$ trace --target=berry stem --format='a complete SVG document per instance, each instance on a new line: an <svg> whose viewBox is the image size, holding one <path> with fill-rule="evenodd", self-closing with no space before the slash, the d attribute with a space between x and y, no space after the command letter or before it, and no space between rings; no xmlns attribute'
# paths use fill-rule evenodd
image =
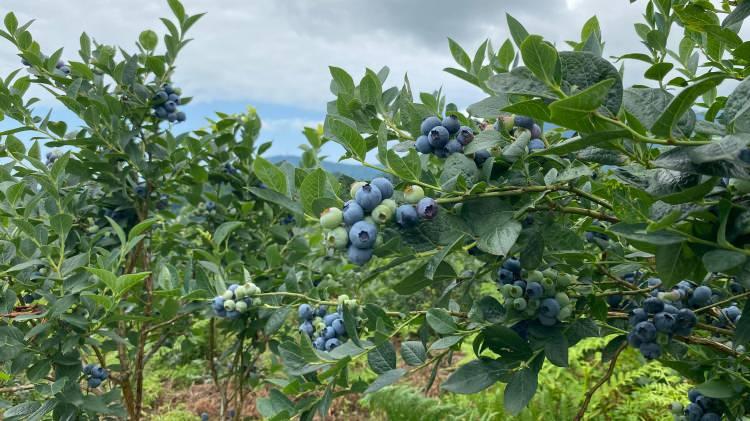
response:
<svg viewBox="0 0 750 421"><path fill-rule="evenodd" d="M708 305L700 308L694 311L694 313L698 314L708 310L712 308L720 306L745 297L750 296L750 291L747 291L740 294L732 296L726 299Z"/></svg>
<svg viewBox="0 0 750 421"><path fill-rule="evenodd" d="M315 299L299 293L285 292L270 292L257 294L254 296L262 297L266 297L279 296L296 298L304 301L311 302L316 304L333 305L338 305L338 302L334 301L327 301Z"/></svg>
<svg viewBox="0 0 750 421"><path fill-rule="evenodd" d="M663 139L646 136L639 133L623 122L612 118L607 117L599 113L594 113L593 116L603 121L608 122L626 130L631 135L631 139L638 142L671 146L698 146L712 143L709 141L680 141L672 139Z"/></svg>
<svg viewBox="0 0 750 421"><path fill-rule="evenodd" d="M587 392L579 410L574 420L578 421L582 420L594 394L600 387L610 379L614 372L618 357L627 346L627 342L623 342L617 349L612 357L610 364L604 376Z"/></svg>

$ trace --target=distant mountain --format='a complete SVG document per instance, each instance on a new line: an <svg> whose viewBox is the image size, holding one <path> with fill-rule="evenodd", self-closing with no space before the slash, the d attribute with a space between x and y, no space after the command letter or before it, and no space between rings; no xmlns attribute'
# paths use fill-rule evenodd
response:
<svg viewBox="0 0 750 421"><path fill-rule="evenodd" d="M332 173L338 173L343 174L358 180L369 180L383 174L378 171L369 168L354 164L338 163L337 162L323 161L322 165L324 169ZM298 166L300 161L300 157L291 155L278 155L265 158L274 163L278 163L284 161L288 162L293 165Z"/></svg>

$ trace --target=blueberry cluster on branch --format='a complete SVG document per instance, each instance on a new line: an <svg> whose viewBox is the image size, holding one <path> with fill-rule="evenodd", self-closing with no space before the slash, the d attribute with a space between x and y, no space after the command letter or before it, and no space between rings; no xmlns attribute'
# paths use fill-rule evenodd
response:
<svg viewBox="0 0 750 421"><path fill-rule="evenodd" d="M310 338L315 348L321 351L331 351L346 341L347 335L343 317L343 307L348 306L352 308L356 307L356 301L350 300L347 296L343 295L339 297L339 304L336 312L328 313L326 306L321 305L314 309L308 304L301 304L298 309L298 315L301 322L299 327L299 331Z"/></svg>
<svg viewBox="0 0 750 421"><path fill-rule="evenodd" d="M158 90L152 99L152 106L154 114L159 120L167 120L170 122L182 122L186 120L186 116L184 112L177 110L180 103L181 90L178 88L174 88L168 84L164 84L160 90Z"/></svg>
<svg viewBox="0 0 750 421"><path fill-rule="evenodd" d="M418 152L425 154L433 154L441 158L445 158L454 153L463 153L464 147L473 141L475 136L473 131L470 127L461 125L457 117L453 115L449 115L441 120L435 116L428 117L422 121L420 128L422 135L418 137L415 143L415 147Z"/></svg>
<svg viewBox="0 0 750 421"><path fill-rule="evenodd" d="M92 364L88 364L83 368L83 372L87 377L87 384L89 388L96 388L100 386L108 377L108 371L100 366Z"/></svg>
<svg viewBox="0 0 750 421"><path fill-rule="evenodd" d="M248 282L244 285L232 284L223 294L215 297L212 303L212 308L217 316L230 319L237 319L248 312L253 303L252 297L261 293L261 289L251 282Z"/></svg>

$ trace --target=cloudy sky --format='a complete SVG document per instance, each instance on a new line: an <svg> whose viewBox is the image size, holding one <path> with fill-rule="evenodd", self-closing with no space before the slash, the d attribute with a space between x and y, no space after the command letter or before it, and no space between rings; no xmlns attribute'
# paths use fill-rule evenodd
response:
<svg viewBox="0 0 750 421"><path fill-rule="evenodd" d="M264 121L263 140L275 140L271 154L291 153L304 140L300 132L303 126L316 124L323 120L326 102L330 99L328 65L346 68L358 81L367 66L376 70L385 64L391 68L391 84L399 84L406 72L417 90L430 91L442 87L450 100L463 108L485 96L477 89L441 70L454 64L447 46L447 36L455 39L471 53L488 37L497 48L509 36L505 22L506 11L520 20L530 32L540 34L562 47L564 40L578 40L582 24L594 14L601 21L606 56L641 50L632 25L641 19L644 0L632 4L627 0L522 0L486 1L316 0L183 0L189 13L207 12L190 33L194 39L179 60L175 83L196 100L186 109L189 121L182 129L202 126L212 111L238 112L253 104ZM54 0L2 0L0 12L14 11L21 21L36 19L31 31L47 53L64 46L66 56L77 55L79 32L84 31L101 43L116 44L134 50L134 41L142 29L163 30L159 17L170 15L165 0L77 0L73 2ZM14 50L0 38L0 68L4 74L19 66ZM630 83L642 73L642 68L630 60L627 67ZM57 114L59 120L66 114Z"/></svg>

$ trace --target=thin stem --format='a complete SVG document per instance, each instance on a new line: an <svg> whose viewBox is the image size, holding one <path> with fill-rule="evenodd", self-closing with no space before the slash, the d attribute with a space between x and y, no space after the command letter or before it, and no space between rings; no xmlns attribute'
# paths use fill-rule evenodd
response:
<svg viewBox="0 0 750 421"><path fill-rule="evenodd" d="M744 297L750 296L750 291L745 292L714 303L708 305L700 308L694 311L695 314L701 313L710 309L716 307L720 306L724 304L730 303Z"/></svg>
<svg viewBox="0 0 750 421"><path fill-rule="evenodd" d="M338 305L338 301L327 301L315 299L299 293L285 292L271 292L267 293L260 293L255 296L263 297L280 296L296 298L302 300L318 304L329 305Z"/></svg>
<svg viewBox="0 0 750 421"><path fill-rule="evenodd" d="M390 169L374 165L362 160L357 161L362 165L369 168L392 175L400 178L400 176ZM430 183L425 183L419 180L412 180L410 179L405 181L407 181L413 184L419 185L423 187L431 189L438 192L442 192L443 191L441 187L429 184Z"/></svg>
<svg viewBox="0 0 750 421"><path fill-rule="evenodd" d="M574 420L578 421L582 420L594 394L600 387L610 379L614 372L617 360L622 351L626 348L627 344L625 341L618 347L613 356L607 371L603 377L586 393L584 400Z"/></svg>
<svg viewBox="0 0 750 421"><path fill-rule="evenodd" d="M672 139L663 139L646 136L639 133L621 121L607 117L599 113L594 113L593 116L601 120L608 122L626 130L631 136L632 140L645 143L674 146L697 146L712 143L709 141L680 141Z"/></svg>

